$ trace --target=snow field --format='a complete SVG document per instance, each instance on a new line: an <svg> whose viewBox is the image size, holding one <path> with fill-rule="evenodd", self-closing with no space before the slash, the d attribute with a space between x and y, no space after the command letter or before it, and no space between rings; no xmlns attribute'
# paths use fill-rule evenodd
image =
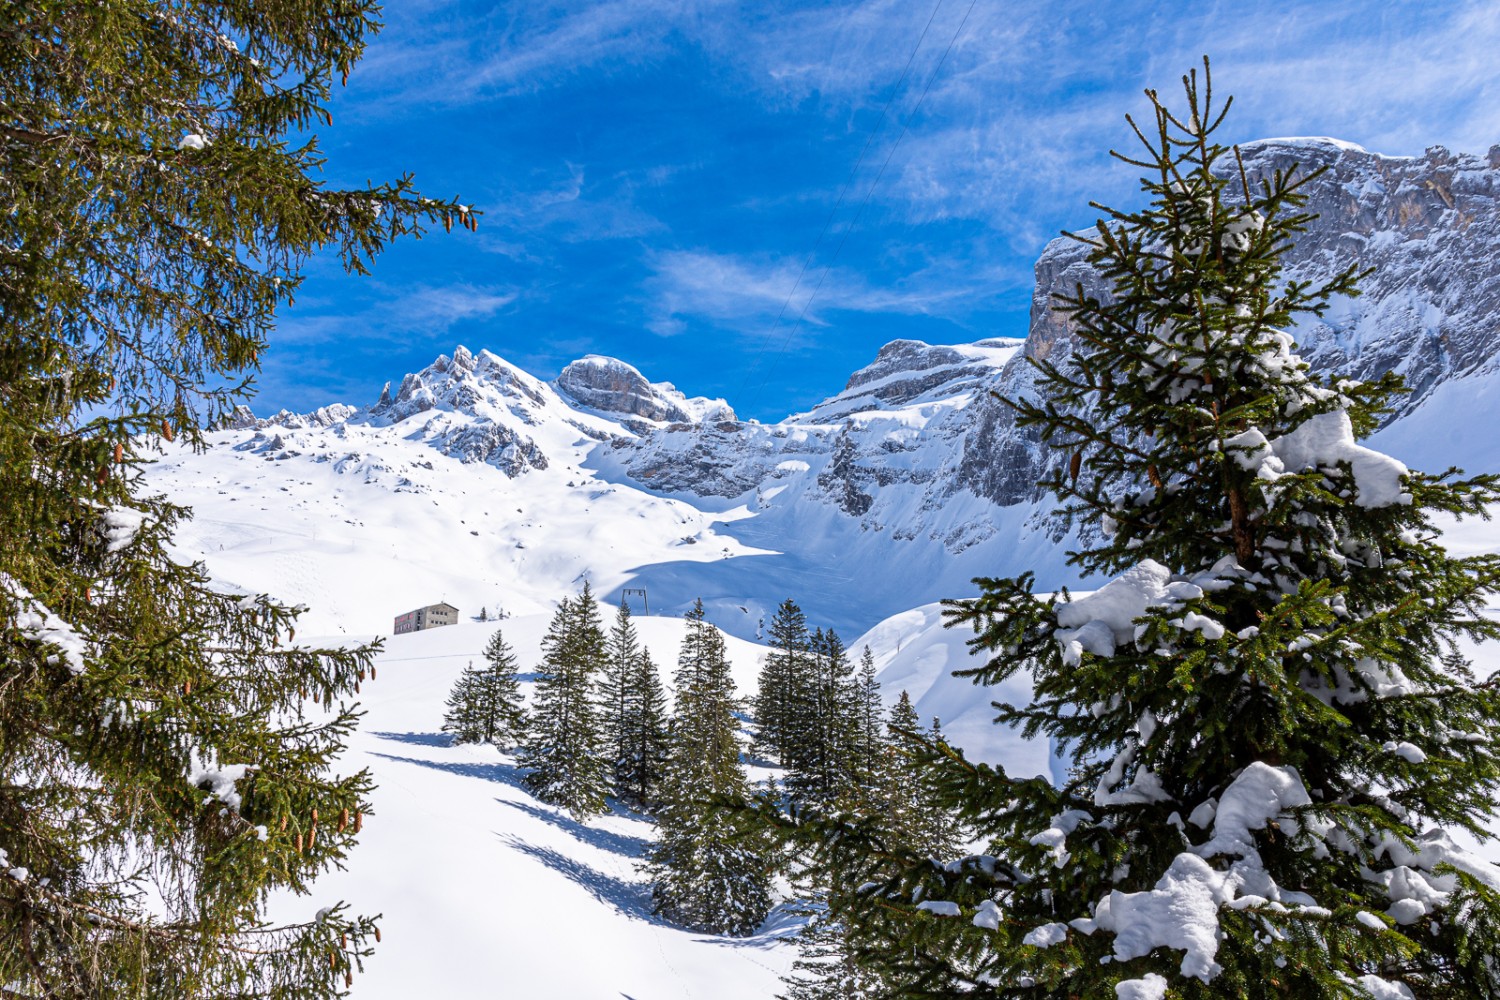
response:
<svg viewBox="0 0 1500 1000"><path fill-rule="evenodd" d="M722 1000L764 1000L774 995L796 952L787 937L798 926L774 915L762 934L744 939L719 938L674 927L650 914L649 889L634 867L653 835L649 820L621 811L581 824L522 789L513 757L488 746L451 746L439 729L448 692L467 662L484 663L480 651L498 625L515 649L523 670L539 662L539 643L552 616L544 612L495 623L468 623L389 638L360 700L367 713L342 762L345 769L371 768L378 786L357 848L349 856L347 869L321 878L312 897L281 897L273 902L272 917L297 920L341 898L357 913L380 914L383 941L353 987L356 1000L462 996ZM637 617L641 637L669 681L684 628L680 619ZM731 637L727 641L738 685L753 688L760 648Z"/></svg>

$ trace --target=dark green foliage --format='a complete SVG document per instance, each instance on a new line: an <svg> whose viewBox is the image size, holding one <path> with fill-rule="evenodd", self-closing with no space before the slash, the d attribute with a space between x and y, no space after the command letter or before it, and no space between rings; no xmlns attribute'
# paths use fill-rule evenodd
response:
<svg viewBox="0 0 1500 1000"><path fill-rule="evenodd" d="M809 643L809 652L794 680L786 758L786 791L796 803L825 811L852 793L856 783L854 773L854 736L861 710L855 704L856 694L843 644L833 630L815 629Z"/></svg>
<svg viewBox="0 0 1500 1000"><path fill-rule="evenodd" d="M482 685L481 672L475 669L471 660L457 679L446 702L446 709L440 731L451 733L455 744L486 742L483 727L480 720L479 703Z"/></svg>
<svg viewBox="0 0 1500 1000"><path fill-rule="evenodd" d="M560 806L580 819L606 812L609 787L603 736L596 699L596 680L605 663L605 640L598 609L587 582L578 598L562 600L542 642L543 662L538 668L528 739L520 754L520 763L528 770L524 784L541 800Z"/></svg>
<svg viewBox="0 0 1500 1000"><path fill-rule="evenodd" d="M879 703L876 688L860 689L851 675L846 651L835 632L819 628L809 636L803 614L790 599L780 606L770 628L771 650L762 669L756 701L757 747L783 765L787 792L798 803L825 807L850 794L858 783L856 774L868 767L878 735L878 721L871 723L872 711L878 714ZM873 663L868 681L873 682Z"/></svg>
<svg viewBox="0 0 1500 1000"><path fill-rule="evenodd" d="M869 813L876 818L884 835L918 855L939 859L948 857L959 845L959 833L955 807L943 799L933 782L930 768L923 763L925 754L943 745L939 722L934 718L933 729L923 732L908 693L903 689L882 738L877 768L872 779L874 798Z"/></svg>
<svg viewBox="0 0 1500 1000"><path fill-rule="evenodd" d="M1226 110L1213 106L1206 76L1186 78L1189 113L1175 117L1151 96L1156 122L1143 131L1146 208L1109 214L1089 238L1091 263L1113 282L1110 299L1066 298L1079 350L1066 367L1040 360L1040 401L1012 403L1052 446L1084 457L1049 482L1073 521L1103 528L1075 559L1087 569L1119 575L1098 597L1034 596L1031 578L980 581L981 597L951 607L990 661L969 673L988 684L1028 671L1036 699L1027 706L1000 705L1000 719L1071 750L1075 768L1062 788L970 762L938 742L921 750L931 786L991 843L990 855L938 865L891 850L875 830L850 830L824 849L838 871L876 870L874 886L836 914L883 968L913 977L912 996L1110 997L1121 982L1178 997L1361 997L1402 984L1418 998L1500 997L1500 870L1452 846L1444 830L1480 831L1494 816L1500 784L1500 689L1479 682L1452 652L1455 640L1497 637L1483 607L1500 582L1500 556L1451 557L1437 544L1433 512L1480 516L1497 498L1497 479L1405 474L1388 459L1353 445L1353 435L1371 430L1398 379L1366 384L1315 377L1294 354L1284 328L1355 290L1356 266L1319 288L1285 280L1279 260L1308 218L1297 211L1310 174L1279 173L1252 184L1213 134Z"/></svg>
<svg viewBox="0 0 1500 1000"><path fill-rule="evenodd" d="M517 661L511 648L504 640L501 631L496 630L484 651L488 666L476 671L471 662L462 673L449 697L442 731L452 733L456 743L488 743L505 750L513 749L526 741L526 713L516 669Z"/></svg>
<svg viewBox="0 0 1500 1000"><path fill-rule="evenodd" d="M806 907L809 921L798 936L799 957L793 963L791 973L783 978L787 988L778 1000L878 1000L897 997L899 993L886 985L874 972L860 964L840 924L830 917L826 903Z"/></svg>
<svg viewBox="0 0 1500 1000"><path fill-rule="evenodd" d="M657 671L648 651L639 642L626 605L622 602L606 642L606 661L603 681L600 687L605 753L611 764L612 787L616 796L632 805L649 807L661 778L666 754L666 700Z"/></svg>
<svg viewBox="0 0 1500 1000"><path fill-rule="evenodd" d="M643 648L635 663L630 721L623 746L623 767L618 771L619 793L624 800L653 809L664 776L669 749L667 703L657 668L648 650Z"/></svg>
<svg viewBox="0 0 1500 1000"><path fill-rule="evenodd" d="M674 678L676 698L670 729L668 759L657 808L658 838L644 867L651 877L654 908L670 920L695 929L738 936L752 933L764 920L770 908L770 864L755 837L746 837L737 829L734 816L721 806L746 801L749 789L740 761L736 713L739 708L721 633L706 621L701 600L687 615L687 629Z"/></svg>
<svg viewBox="0 0 1500 1000"><path fill-rule="evenodd" d="M334 909L303 925L264 925L262 904L270 893L301 892L351 848L369 783L366 773L340 776L331 769L358 714L348 702L376 647L312 649L291 642L297 611L262 595L225 594L200 566L174 562L166 543L189 512L143 492L138 467L163 439L200 443L202 430L244 400L278 306L291 300L308 256L329 247L357 272L392 239L458 209L417 197L407 179L358 191L328 189L318 178L322 158L307 131L320 121L333 78L350 70L378 22L371 0L284 0L278 3L27 0L0 5L0 850L0 990L13 997L333 997L366 954L371 923Z"/></svg>
<svg viewBox="0 0 1500 1000"><path fill-rule="evenodd" d="M770 626L769 641L772 651L767 656L760 675L755 703L756 745L758 752L783 764L787 761L793 737L794 716L806 673L809 637L804 613L788 598L779 606Z"/></svg>
<svg viewBox="0 0 1500 1000"><path fill-rule="evenodd" d="M867 644L863 650L857 672L853 680L848 736L849 768L856 789L869 788L878 772L884 748L884 711L879 691L880 687L871 650Z"/></svg>
<svg viewBox="0 0 1500 1000"><path fill-rule="evenodd" d="M794 807L792 816L778 816L768 823L794 851L794 879L808 893L811 920L799 937L799 958L788 978L787 1000L845 997L861 1000L912 995L918 979L908 971L885 961L884 950L891 944L863 918L851 924L838 915L868 906L860 887L902 870L897 860L931 867L951 856L961 842L954 807L942 800L922 756L942 747L939 725L924 734L907 692L902 692L887 728L878 733L873 769L859 777L853 792L829 808ZM873 657L864 656L861 669L864 689L873 686ZM773 799L764 796L758 806L764 815L777 810ZM879 725L878 701L873 715Z"/></svg>

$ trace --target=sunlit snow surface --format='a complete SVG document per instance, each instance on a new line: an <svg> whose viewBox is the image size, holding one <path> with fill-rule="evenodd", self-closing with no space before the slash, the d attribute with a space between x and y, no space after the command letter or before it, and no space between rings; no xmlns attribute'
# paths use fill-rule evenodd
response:
<svg viewBox="0 0 1500 1000"><path fill-rule="evenodd" d="M797 922L775 917L757 936L741 939L719 938L674 927L650 914L649 889L634 868L652 836L649 822L620 812L581 824L523 791L513 758L488 747L452 746L439 730L444 700L464 664L474 660L498 624L524 664L534 664L550 615L533 614L498 623L470 623L390 638L377 665L377 679L364 684L361 700L367 714L344 762L347 768L370 767L378 783L359 843L345 870L321 878L312 897L276 899L273 912L283 918L304 918L336 899L346 899L356 913L381 914L382 943L353 990L359 1000L423 997L687 998L764 1000L774 995L796 952L784 939ZM641 618L636 628L668 674L684 628L677 619ZM737 682L753 686L759 649L748 642L728 640Z"/></svg>
<svg viewBox="0 0 1500 1000"><path fill-rule="evenodd" d="M276 916L297 920L340 898L360 913L382 913L383 942L353 991L357 1000L434 996L771 998L793 957L794 920L778 915L754 938L732 941L674 928L650 915L647 889L634 867L651 834L648 822L619 813L580 825L523 792L512 759L488 748L450 746L439 732L444 700L461 668L479 654L497 624L471 622L481 607L514 615L501 625L525 667L532 666L555 599L578 590L586 574L600 594L646 585L653 612L674 612L700 594L710 598L710 619L737 636L750 636L783 596L799 599L814 624L838 623L853 651L870 644L888 703L907 689L925 723L940 716L946 736L975 759L1001 764L1013 775L1063 774L1047 748L992 724L992 701L1023 701L1030 692L1024 678L987 690L950 674L978 662L964 648L965 632L943 629L938 597L969 594L968 576L989 571L972 549L961 559L918 544L912 558L951 559L952 572L926 575L920 590L892 557L900 543L863 533L830 507L779 507L775 492L754 502L662 497L634 487L616 470L589 464L594 441L556 421L532 430L552 464L511 480L487 465L463 465L425 444L420 422L396 436L387 428L301 429L277 451L245 447L247 435L218 435L205 455L173 451L150 473L149 484L198 512L177 536L181 555L205 560L220 583L309 604L298 637L325 634L341 639L389 630L393 615L443 598L459 606L464 624L390 639L361 700L367 713L343 766L375 774L374 808L347 869L324 877L312 897L276 899ZM1421 410L1372 443L1419 468L1435 465L1416 430L1442 461L1491 462L1485 447L1435 406L1424 423ZM676 618L640 617L637 625L669 677L683 626ZM1061 552L1035 532L1012 557L1037 568L1040 587L1060 583ZM1445 528L1451 549L1464 554L1496 550L1500 526L1468 520ZM752 692L762 648L738 638L729 643L742 693ZM1470 650L1484 675L1500 666L1500 649ZM1500 862L1493 842L1480 853Z"/></svg>

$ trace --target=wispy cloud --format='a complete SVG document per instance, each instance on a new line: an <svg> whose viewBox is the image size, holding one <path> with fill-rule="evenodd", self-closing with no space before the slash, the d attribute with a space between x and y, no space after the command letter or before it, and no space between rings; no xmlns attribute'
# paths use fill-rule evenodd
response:
<svg viewBox="0 0 1500 1000"><path fill-rule="evenodd" d="M838 312L930 315L946 311L977 293L973 283L955 283L931 269L917 276L917 280L882 286L873 284L849 269L812 266L803 274L800 262L754 258L735 254L694 250L655 254L645 288L650 300L648 329L666 337L686 331L685 318L705 320L749 334L766 334L779 315L781 329L790 331L799 320L814 327L828 324L828 314Z"/></svg>
<svg viewBox="0 0 1500 1000"><path fill-rule="evenodd" d="M492 317L516 301L520 294L514 288L468 284L398 286L369 282L358 300L343 299L337 302L303 302L285 312L273 338L280 345L304 345L356 337L362 340L399 340L443 334L462 322Z"/></svg>
<svg viewBox="0 0 1500 1000"><path fill-rule="evenodd" d="M887 337L936 339L1024 332L1033 261L1049 237L1095 219L1088 200L1127 205L1137 197L1136 172L1106 154L1133 141L1121 117L1145 112L1148 85L1175 97L1178 76L1211 54L1218 91L1237 95L1226 138L1329 134L1390 154L1413 154L1434 143L1481 153L1500 137L1500 6L1489 0L1431 3L1348 0L1254 5L1216 0L1017 0L977 3L937 0L541 0L406 0L386 5L388 24L340 97L330 154L345 172L366 170L365 160L416 170L424 190L457 190L484 209L480 231L391 251L373 282L310 282L277 336L306 350L370 337L369 365L393 365L399 341L451 351L450 330L496 335L487 345L544 372L588 350L654 361L687 384L694 366L744 366L769 334L780 344L832 260L798 335L799 365L782 368L784 398L814 399ZM803 260L815 261L793 294Z"/></svg>

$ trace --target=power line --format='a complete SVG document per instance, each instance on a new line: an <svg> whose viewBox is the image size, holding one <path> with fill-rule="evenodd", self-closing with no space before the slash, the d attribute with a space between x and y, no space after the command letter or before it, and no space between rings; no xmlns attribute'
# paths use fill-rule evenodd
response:
<svg viewBox="0 0 1500 1000"><path fill-rule="evenodd" d="M857 225L878 184L909 129L964 28L978 0L971 0L966 12L911 112L908 116L896 141L892 146L869 188L854 217L844 231L835 250L808 299L804 304L796 320L788 332L756 390L755 397L757 401L769 380L776 364L784 353L798 330L850 234Z"/></svg>
<svg viewBox="0 0 1500 1000"><path fill-rule="evenodd" d="M763 341L753 363L747 367L737 395L743 393L754 370L758 368L790 303L794 297L816 253L846 197L864 160L883 124L889 110L911 70L915 59L944 0L936 0L931 13L915 44L901 75L896 82L879 116L841 189L835 205L831 210L814 244L805 259L794 284ZM763 378L761 388L766 383Z"/></svg>

